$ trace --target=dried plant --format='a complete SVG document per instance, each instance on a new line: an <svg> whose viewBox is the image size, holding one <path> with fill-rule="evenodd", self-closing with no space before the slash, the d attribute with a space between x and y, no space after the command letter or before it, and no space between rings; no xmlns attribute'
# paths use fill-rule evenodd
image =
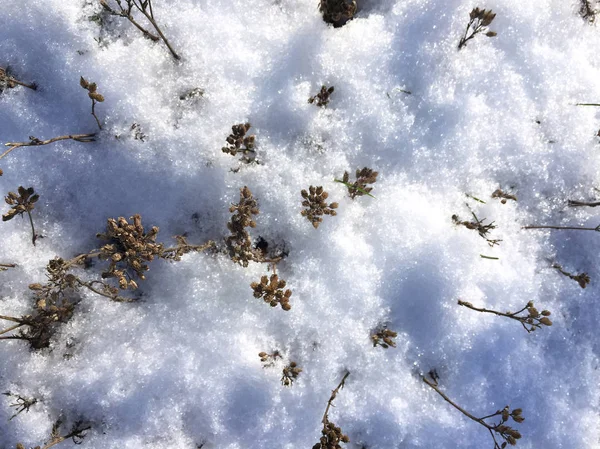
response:
<svg viewBox="0 0 600 449"><path fill-rule="evenodd" d="M246 135L251 126L250 123L232 125L232 133L226 138L227 146L222 147L222 152L235 156L239 153L242 154L240 161L248 163L255 161L256 153L254 149L255 145L255 135Z"/></svg>
<svg viewBox="0 0 600 449"><path fill-rule="evenodd" d="M502 204L506 204L508 199L509 200L517 201L517 197L514 195L505 192L500 189L496 189L492 194L491 197L500 199Z"/></svg>
<svg viewBox="0 0 600 449"><path fill-rule="evenodd" d="M470 18L464 34L459 43L458 48L459 50L466 46L467 42L472 39L478 34L483 33L488 37L494 37L498 34L493 31L488 31L488 27L497 15L490 10L480 9L477 7L470 12Z"/></svg>
<svg viewBox="0 0 600 449"><path fill-rule="evenodd" d="M393 339L397 337L397 333L386 328L384 328L371 335L371 339L374 347L378 346L378 345L386 349L390 347L396 347L396 343Z"/></svg>
<svg viewBox="0 0 600 449"><path fill-rule="evenodd" d="M584 19L591 24L595 22L596 16L599 11L597 2L593 0L580 0L580 6L579 13L582 17Z"/></svg>
<svg viewBox="0 0 600 449"><path fill-rule="evenodd" d="M472 212L473 218L474 216L474 221L462 221L456 214L452 216L452 219L455 224L466 227L467 229L476 230L482 238L486 240L489 246L492 247L499 244L502 240L489 238L489 232L496 228L493 221L487 224L484 224L485 218L480 219Z"/></svg>
<svg viewBox="0 0 600 449"><path fill-rule="evenodd" d="M9 421L17 417L20 413L24 412L28 413L29 409L34 405L38 403L38 399L34 398L29 398L22 396L18 394L14 394L9 391L1 394L13 399L14 402L8 406L15 408L15 413L9 419Z"/></svg>
<svg viewBox="0 0 600 449"><path fill-rule="evenodd" d="M91 114L95 119L100 130L102 130L101 124L98 118L95 113L95 106L97 102L104 102L104 98L101 94L97 92L97 87L96 83L91 83L82 77L80 77L80 86L88 91L88 96L92 102Z"/></svg>
<svg viewBox="0 0 600 449"><path fill-rule="evenodd" d="M59 419L53 426L50 437L50 440L42 446L37 446L33 449L48 449L66 440L71 439L75 445L81 444L86 435L86 432L91 429L91 426L82 421L78 421L74 423L69 432L65 434L61 434L60 429L63 423ZM21 443L17 443L16 449L26 449Z"/></svg>
<svg viewBox="0 0 600 449"><path fill-rule="evenodd" d="M302 190L301 193L303 200L301 205L307 208L301 211L301 215L306 217L313 225L316 230L322 221L322 215L328 215L335 216L339 204L335 202L327 204L325 200L328 198L328 193L324 191L322 186L315 187L310 185L309 190L310 191Z"/></svg>
<svg viewBox="0 0 600 449"><path fill-rule="evenodd" d="M551 314L550 310L544 310L540 313L534 306L534 302L530 301L521 309L515 312L505 312L505 313L483 308L474 307L471 303L460 300L458 300L458 304L475 311L494 314L498 316L503 316L518 321L528 333L534 331L538 328L542 328L542 326L552 326L552 321L548 318ZM518 315L524 312L526 314L520 316Z"/></svg>
<svg viewBox="0 0 600 449"><path fill-rule="evenodd" d="M505 424L511 419L517 423L521 423L525 420L522 416L522 409L518 408L511 411L508 405L504 408L492 414L479 418L466 411L454 402L444 393L439 388L437 379L430 375L430 377L424 376L422 378L424 382L438 393L443 399L470 419L478 423L487 429L492 437L494 442L494 449L502 449L506 448L507 444L515 446L521 437L520 432ZM500 420L498 423L489 423L485 421L499 416ZM497 437L504 441L500 444L497 439Z"/></svg>
<svg viewBox="0 0 600 449"><path fill-rule="evenodd" d="M161 39L165 44L175 60L180 60L181 58L172 47L155 20L152 4L152 0L113 0L116 2L118 9L112 8L109 4L109 0L99 0L101 4L108 13L112 15L122 17L128 19L136 28L142 32L145 37L155 42ZM152 25L158 36L148 31L136 21L133 15L134 8L146 18L148 22Z"/></svg>
<svg viewBox="0 0 600 449"><path fill-rule="evenodd" d="M329 101L329 98L334 91L334 86L327 88L324 84L320 90L318 94L308 99L308 103L315 104L320 107L324 107L328 105Z"/></svg>
<svg viewBox="0 0 600 449"><path fill-rule="evenodd" d="M542 225L531 225L527 226L524 226L520 229L541 229L564 230L568 230L587 231L591 231L600 232L600 224L596 227L588 227L566 226Z"/></svg>
<svg viewBox="0 0 600 449"><path fill-rule="evenodd" d="M263 368L268 368L274 366L274 365L277 360L282 358L282 357L279 351L275 350L270 353L262 352L258 354L262 363L263 363Z"/></svg>
<svg viewBox="0 0 600 449"><path fill-rule="evenodd" d="M326 23L330 23L337 27L343 26L345 23L353 18L357 11L357 5L356 0L320 0L319 5L319 9L323 16L323 19Z"/></svg>
<svg viewBox="0 0 600 449"><path fill-rule="evenodd" d="M557 269L560 273L569 278L576 281L583 290L590 282L590 278L588 274L584 272L577 275L574 275L570 273L565 271L559 264L553 264L551 268Z"/></svg>
<svg viewBox="0 0 600 449"><path fill-rule="evenodd" d="M227 225L231 235L226 238L225 242L231 259L235 262L245 267L248 266L248 262L260 259L259 251L253 247L251 238L246 228L250 227L252 228L256 227L256 223L251 216L259 214L258 204L247 185L240 190L240 198L239 203L233 205L228 209L233 214L230 221Z"/></svg>
<svg viewBox="0 0 600 449"><path fill-rule="evenodd" d="M67 140L73 140L78 142L82 142L86 143L95 141L95 134L76 134L74 135L66 135L53 138L45 140L41 140L33 136L29 136L30 141L26 142L11 142L4 144L10 148L0 155L0 160L6 156L11 152L17 148L30 146L34 146L47 145L58 141Z"/></svg>
<svg viewBox="0 0 600 449"><path fill-rule="evenodd" d="M600 202L594 201L596 202L585 202L573 200L568 200L568 206L573 207L584 207L582 206L591 207L595 207L600 206Z"/></svg>
<svg viewBox="0 0 600 449"><path fill-rule="evenodd" d="M328 413L333 404L333 402L341 389L343 389L346 380L350 373L347 372L338 386L334 389L328 401L326 409L322 420L323 428L321 432L322 434L319 443L315 444L312 449L342 449L341 443L348 443L350 440L347 435L343 434L342 430L333 423L329 421Z"/></svg>
<svg viewBox="0 0 600 449"><path fill-rule="evenodd" d="M0 93L2 93L4 89L9 88L14 88L18 85L34 90L37 90L37 85L34 83L30 84L20 81L10 74L9 68L0 68Z"/></svg>
<svg viewBox="0 0 600 449"><path fill-rule="evenodd" d="M266 276L262 276L260 282L254 282L250 285L254 292L253 294L255 298L261 298L272 307L280 305L283 310L288 311L292 308L289 302L292 293L291 289L283 290L286 286L286 281L278 279L277 274L272 274L270 279Z"/></svg>
<svg viewBox="0 0 600 449"><path fill-rule="evenodd" d="M9 270L8 269L17 267L17 265L12 263L0 263L0 272L5 271Z"/></svg>
<svg viewBox="0 0 600 449"><path fill-rule="evenodd" d="M370 193L373 189L373 187L368 187L367 184L374 184L377 180L378 173L369 168L365 167L362 169L356 169L356 180L353 184L349 182L349 173L345 171L342 180L335 179L335 181L344 184L348 189L349 195L353 200L357 196L367 195L371 197L376 198Z"/></svg>
<svg viewBox="0 0 600 449"><path fill-rule="evenodd" d="M14 192L9 192L5 198L5 202L12 207L7 213L2 216L2 221L8 221L14 218L15 216L27 213L30 222L32 233L32 244L35 246L38 235L36 234L31 212L34 208L36 203L39 199L39 195L34 193L34 188L30 187L26 189L19 185L18 194Z"/></svg>
<svg viewBox="0 0 600 449"><path fill-rule="evenodd" d="M283 368L283 372L281 380L283 386L292 386L294 381L297 379L298 375L302 372L302 368L298 367L296 363L292 361L287 366Z"/></svg>

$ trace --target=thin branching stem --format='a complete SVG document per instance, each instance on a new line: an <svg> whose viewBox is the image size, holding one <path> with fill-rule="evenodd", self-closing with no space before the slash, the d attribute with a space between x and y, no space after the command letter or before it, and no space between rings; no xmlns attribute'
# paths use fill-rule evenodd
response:
<svg viewBox="0 0 600 449"><path fill-rule="evenodd" d="M596 227L592 228L588 227L563 226L542 225L532 225L528 226L525 226L521 229L543 229L566 230L572 230L589 231L593 231L600 232L600 225Z"/></svg>
<svg viewBox="0 0 600 449"><path fill-rule="evenodd" d="M17 265L12 263L0 263L0 269L5 268L5 269L9 268L13 268L17 267Z"/></svg>
<svg viewBox="0 0 600 449"><path fill-rule="evenodd" d="M82 142L86 143L95 141L96 133L90 134L80 134L66 135L53 138L45 140L39 140L39 139L30 137L30 142L13 142L5 143L5 146L7 146L10 148L0 155L0 160L6 156L15 149L20 147L33 146L47 145L58 141L67 140L73 140L78 142Z"/></svg>
<svg viewBox="0 0 600 449"><path fill-rule="evenodd" d="M346 380L350 373L348 370L344 376L341 381L338 385L333 391L332 389L332 393L328 401L327 406L325 412L323 416L322 422L325 426L329 421L328 418L328 414L333 402L335 399L340 390L343 389Z"/></svg>

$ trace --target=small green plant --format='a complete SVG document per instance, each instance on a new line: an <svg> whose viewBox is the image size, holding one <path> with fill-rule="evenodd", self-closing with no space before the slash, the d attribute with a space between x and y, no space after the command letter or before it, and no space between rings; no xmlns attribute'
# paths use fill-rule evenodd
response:
<svg viewBox="0 0 600 449"><path fill-rule="evenodd" d="M308 103L315 104L320 107L326 107L329 103L331 94L334 92L334 86L327 88L324 84L321 88L319 93L312 97L308 98Z"/></svg>
<svg viewBox="0 0 600 449"><path fill-rule="evenodd" d="M38 399L34 398L29 398L22 396L19 394L14 394L9 391L1 394L13 399L11 400L15 401L8 406L15 408L15 413L9 419L9 421L17 417L20 413L24 412L28 413L30 408L34 405L38 403Z"/></svg>
<svg viewBox="0 0 600 449"><path fill-rule="evenodd" d="M564 270L560 264L554 264L551 266L565 276L571 279L576 281L583 290L590 282L590 278L588 274L584 272L576 275L574 275Z"/></svg>
<svg viewBox="0 0 600 449"><path fill-rule="evenodd" d="M113 0L116 2L118 9L110 7L109 0L99 0L100 3L107 12L112 15L125 18L131 22L136 28L142 32L145 37L155 42L162 39L175 60L180 60L181 58L175 51L167 39L158 25L155 18L153 9L152 0ZM135 18L133 14L134 11L140 12L153 27L158 36L145 29Z"/></svg>
<svg viewBox="0 0 600 449"><path fill-rule="evenodd" d="M482 238L486 240L489 246L492 247L499 244L502 240L489 238L489 232L496 228L493 221L487 224L483 223L486 219L480 219L472 212L473 218L474 216L474 221L464 221L459 218L456 214L451 217L456 226L463 226L467 228L467 229L476 230Z"/></svg>
<svg viewBox="0 0 600 449"><path fill-rule="evenodd" d="M349 437L342 432L341 428L337 426L332 422L329 421L329 411L332 406L335 399L340 390L343 389L346 380L350 373L347 372L338 386L333 390L329 399L327 405L322 421L323 427L321 433L320 441L314 445L312 449L342 449L341 444L350 442Z"/></svg>
<svg viewBox="0 0 600 449"><path fill-rule="evenodd" d="M283 310L288 311L292 308L289 302L292 293L291 289L283 290L286 286L286 281L278 279L277 274L272 274L270 279L266 276L262 276L260 282L254 282L250 285L253 290L253 294L255 298L263 298L264 302L269 304L272 308L280 305Z"/></svg>
<svg viewBox="0 0 600 449"><path fill-rule="evenodd" d="M508 405L501 410L499 410L492 414L479 418L468 412L454 402L443 392L439 389L437 377L431 373L427 376L421 377L425 383L434 390L447 402L467 417L483 426L488 430L494 441L494 449L502 449L506 448L507 444L515 446L521 437L520 432L505 424L511 419L517 423L521 423L525 420L522 416L522 409L519 408L511 410ZM490 423L486 421L499 416L500 420L498 423ZM502 443L499 443L497 437L501 439Z"/></svg>
<svg viewBox="0 0 600 449"><path fill-rule="evenodd" d="M14 88L18 85L28 88L32 90L37 90L37 85L34 83L30 84L20 81L13 76L10 72L8 68L0 68L0 94L7 88Z"/></svg>
<svg viewBox="0 0 600 449"><path fill-rule="evenodd" d="M91 114L95 119L100 130L102 130L102 127L100 121L95 113L95 107L97 102L104 102L104 98L101 94L97 92L97 87L96 83L91 83L82 77L80 77L80 86L88 91L88 96L92 102Z"/></svg>
<svg viewBox="0 0 600 449"><path fill-rule="evenodd" d="M319 5L319 9L323 16L323 20L327 23L331 23L336 27L340 27L353 18L357 11L357 5L356 0L320 0Z"/></svg>
<svg viewBox="0 0 600 449"><path fill-rule="evenodd" d="M478 308L474 306L469 302L458 300L458 304L475 311L494 314L498 316L503 316L518 321L528 333L540 328L544 326L548 327L552 325L552 321L548 318L551 314L551 312L547 310L543 310L540 313L534 306L534 302L530 301L521 309L515 312L499 312L494 310L483 308Z"/></svg>
<svg viewBox="0 0 600 449"><path fill-rule="evenodd" d="M67 433L61 435L60 429L63 423L59 419L53 426L51 431L50 440L42 446L37 446L33 449L48 449L66 440L71 439L75 445L81 444L86 435L86 432L91 429L91 426L82 421L75 422ZM15 449L25 449L24 445L18 442Z"/></svg>
<svg viewBox="0 0 600 449"><path fill-rule="evenodd" d="M310 185L308 192L307 190L301 190L301 195L303 199L302 204L306 209L301 211L301 215L306 217L312 224L315 229L317 229L322 221L322 215L328 215L333 216L337 215L336 209L338 208L338 203L334 202L328 204L325 200L328 199L328 192L324 191L322 186L315 187Z"/></svg>
<svg viewBox="0 0 600 449"><path fill-rule="evenodd" d="M373 187L368 187L367 184L374 184L377 180L378 172L366 167L356 170L356 180L354 183L350 183L349 174L346 170L341 180L335 179L335 181L344 184L348 189L349 195L353 200L357 196L367 195L373 198L376 198L370 193L373 189Z"/></svg>
<svg viewBox="0 0 600 449"><path fill-rule="evenodd" d="M36 234L31 212L34 208L36 203L39 199L39 195L34 193L34 188L30 187L26 189L20 185L18 189L18 194L14 192L9 192L5 198L5 202L12 207L7 213L2 216L2 221L8 221L14 218L15 216L27 213L31 227L32 233L32 244L35 246L38 235Z"/></svg>
<svg viewBox="0 0 600 449"><path fill-rule="evenodd" d="M237 156L239 152L242 156L239 160L246 163L254 162L256 161L255 142L255 135L246 135L251 126L249 122L244 124L232 125L232 133L226 138L227 146L222 147L222 152L233 156Z"/></svg>
<svg viewBox="0 0 600 449"><path fill-rule="evenodd" d="M500 189L497 189L492 193L491 197L494 198L500 199L501 204L506 204L508 200L517 201L517 197L514 195L505 192Z"/></svg>
<svg viewBox="0 0 600 449"><path fill-rule="evenodd" d="M283 386L292 386L294 381L297 379L298 375L302 372L302 368L298 367L296 363L292 361L287 366L283 368L283 372L281 380Z"/></svg>
<svg viewBox="0 0 600 449"><path fill-rule="evenodd" d="M477 35L483 33L488 37L494 37L498 34L493 31L488 31L488 27L497 15L490 10L480 9L477 7L470 12L470 18L464 34L459 43L458 50L460 50L468 44L466 43Z"/></svg>
<svg viewBox="0 0 600 449"><path fill-rule="evenodd" d="M263 364L263 368L269 368L273 366L277 360L282 359L282 357L279 351L275 350L270 353L262 352L261 352L257 355L261 358L260 359Z"/></svg>
<svg viewBox="0 0 600 449"><path fill-rule="evenodd" d="M390 347L396 347L396 343L393 339L397 337L397 333L386 328L384 328L371 335L371 339L373 343L373 347L380 346L386 349Z"/></svg>

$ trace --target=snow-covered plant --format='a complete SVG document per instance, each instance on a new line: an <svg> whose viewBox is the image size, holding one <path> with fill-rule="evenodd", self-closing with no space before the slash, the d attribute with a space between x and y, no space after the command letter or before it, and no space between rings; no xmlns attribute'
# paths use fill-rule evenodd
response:
<svg viewBox="0 0 600 449"><path fill-rule="evenodd" d="M308 99L308 103L315 104L320 107L324 107L328 105L329 101L329 98L334 91L334 86L330 86L328 89L324 84L320 90L318 94Z"/></svg>
<svg viewBox="0 0 600 449"><path fill-rule="evenodd" d="M281 379L282 385L287 386L292 386L294 381L297 379L298 375L302 372L302 368L298 367L296 363L292 361L288 365L283 368L282 378Z"/></svg>
<svg viewBox="0 0 600 449"><path fill-rule="evenodd" d="M588 274L584 272L576 275L570 273L564 270L561 265L557 264L553 264L552 267L557 270L562 274L567 277L577 282L581 288L585 289L590 282L590 278Z"/></svg>
<svg viewBox="0 0 600 449"><path fill-rule="evenodd" d="M114 8L110 6L110 0L99 0L100 3L109 14L122 17L128 19L136 28L142 32L145 37L155 42L162 39L175 60L180 60L181 58L174 50L155 20L152 4L152 0L114 0L118 9ZM154 28L158 36L145 29L135 18L132 13L135 11L140 12Z"/></svg>
<svg viewBox="0 0 600 449"><path fill-rule="evenodd" d="M458 300L458 304L475 311L494 314L498 316L506 317L517 321L521 323L524 329L528 332L532 332L539 328L552 325L552 321L548 318L551 314L551 312L547 310L543 310L540 313L534 306L534 302L530 301L521 309L515 312L501 312L484 308L478 308L474 306L469 302Z"/></svg>
<svg viewBox="0 0 600 449"><path fill-rule="evenodd" d="M322 421L323 427L321 432L322 434L319 443L315 444L312 449L342 449L341 443L347 443L350 441L349 437L342 432L341 428L337 426L332 422L330 422L328 414L334 400L341 389L343 389L345 382L350 373L347 372L338 386L333 390L328 402Z"/></svg>
<svg viewBox="0 0 600 449"><path fill-rule="evenodd" d="M504 408L492 414L479 418L468 412L454 402L444 393L439 389L437 377L430 372L429 377L423 376L422 378L424 382L438 393L441 397L464 415L483 426L488 430L494 441L494 449L502 449L506 448L507 444L515 446L521 437L520 432L505 424L511 419L517 423L521 423L525 420L522 416L522 409L518 408L511 411L508 405ZM490 423L485 421L499 416L500 420L498 423ZM502 443L499 443L497 437L501 439Z"/></svg>
<svg viewBox="0 0 600 449"><path fill-rule="evenodd" d="M301 215L306 217L311 222L315 229L317 229L322 221L322 215L328 215L334 216L338 213L334 210L338 208L338 203L334 202L328 204L325 200L328 198L328 192L324 191L322 186L315 187L311 185L308 191L303 189L301 195L303 199L302 204L306 209L301 211Z"/></svg>
<svg viewBox="0 0 600 449"><path fill-rule="evenodd" d="M81 444L86 435L86 431L90 430L91 426L82 421L75 422L67 433L61 435L60 429L63 423L60 419L53 425L49 441L41 446L37 446L33 449L48 449L66 440L71 439L75 445ZM25 449L24 444L18 443L15 449Z"/></svg>
<svg viewBox="0 0 600 449"><path fill-rule="evenodd" d="M494 37L498 34L493 31L489 31L487 27L492 23L496 15L490 10L480 9L477 7L470 12L470 19L466 28L463 36L460 40L458 47L459 50L466 46L467 42L472 39L478 34L484 33L488 37Z"/></svg>
<svg viewBox="0 0 600 449"><path fill-rule="evenodd" d="M291 309L291 305L289 304L289 300L293 292L289 289L283 290L286 286L286 281L278 278L277 274L272 274L270 279L266 276L262 276L260 282L254 282L250 285L253 290L253 296L256 298L261 298L272 307L280 305L283 310L288 311Z"/></svg>
<svg viewBox="0 0 600 449"><path fill-rule="evenodd" d="M37 90L37 85L34 83L31 84L20 81L13 76L10 72L8 68L4 68L0 67L0 93L7 88L14 88L18 85L26 87L33 90Z"/></svg>
<svg viewBox="0 0 600 449"><path fill-rule="evenodd" d="M324 21L332 24L336 27L343 26L345 23L353 18L357 11L357 5L356 0L320 0L319 9L322 13Z"/></svg>
<svg viewBox="0 0 600 449"><path fill-rule="evenodd" d="M396 347L396 343L393 339L397 337L398 333L386 328L384 328L371 335L371 339L374 347L378 346L378 345L386 349L390 347Z"/></svg>
<svg viewBox="0 0 600 449"><path fill-rule="evenodd" d="M489 246L492 247L499 244L502 240L489 238L489 232L496 228L493 221L487 224L483 223L486 219L480 219L472 212L474 219L473 221L464 221L459 218L456 214L452 216L452 221L457 225L466 227L467 229L476 230L482 238L486 240Z"/></svg>
<svg viewBox="0 0 600 449"><path fill-rule="evenodd" d="M7 213L2 216L2 221L8 221L14 218L15 216L27 213L32 231L32 242L34 246L38 235L36 234L31 212L34 208L36 203L39 199L39 195L34 193L34 188L30 187L26 189L20 185L17 191L18 191L18 195L14 192L9 192L4 201L11 207Z"/></svg>
<svg viewBox="0 0 600 449"><path fill-rule="evenodd" d="M97 87L96 83L92 83L88 82L84 77L80 77L80 86L88 91L88 95L92 102L91 113L95 119L99 128L102 129L101 123L95 113L95 106L97 102L104 102L104 98L101 94L97 92Z"/></svg>
<svg viewBox="0 0 600 449"><path fill-rule="evenodd" d="M367 184L374 184L377 180L378 172L366 167L356 170L356 181L350 184L349 173L345 170L342 180L334 180L343 184L348 188L349 195L353 200L357 196L369 195L367 196L375 197L370 193L373 189L373 187L368 187Z"/></svg>
<svg viewBox="0 0 600 449"><path fill-rule="evenodd" d="M255 161L256 153L254 149L255 145L255 135L246 135L251 126L250 123L232 125L232 133L226 138L227 146L222 147L222 152L235 156L239 153L243 154L240 161L248 163Z"/></svg>
<svg viewBox="0 0 600 449"><path fill-rule="evenodd" d="M242 266L247 267L250 261L255 261L260 258L258 250L253 247L251 238L246 228L250 227L252 228L256 227L256 223L251 216L259 214L258 204L249 188L246 186L240 189L240 198L239 203L233 205L228 209L233 214L230 221L227 225L231 235L224 239L231 259Z"/></svg>

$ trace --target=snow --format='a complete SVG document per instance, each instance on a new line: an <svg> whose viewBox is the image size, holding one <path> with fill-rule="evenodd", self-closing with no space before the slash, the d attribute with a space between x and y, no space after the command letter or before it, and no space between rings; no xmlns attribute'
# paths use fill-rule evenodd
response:
<svg viewBox="0 0 600 449"><path fill-rule="evenodd" d="M350 438L349 448L493 448L491 437L483 427L467 419L420 380L420 375L436 368L441 390L467 411L481 417L507 406L524 409L518 448L600 448L600 401L598 323L599 236L594 232L521 230L528 224L598 226L595 208L567 208L567 199L594 200L600 187L598 141L600 110L574 103L600 101L600 35L577 14L579 2L496 0L478 4L460 0L364 0L355 19L339 29L324 24L315 0L154 0L155 17L183 61L176 63L162 42L149 42L127 20L110 16L102 27L88 19L102 9L96 0L30 0L26 2L0 2L0 67L9 66L20 80L38 83L38 91L17 87L0 93L0 142L14 142L97 131L87 93L78 85L81 76L96 84L106 100L95 107L104 128L95 143L59 142L47 146L19 148L1 160L0 194L33 185L41 197L32 215L43 237L33 248L26 218L1 223L0 263L16 263L19 267L0 273L0 315L22 316L32 308L30 283L43 281L46 262L57 255L66 258L96 248L108 217L142 215L145 226L160 226L159 241L172 244L171 236L186 233L192 244L226 237L230 204L238 201L240 187L248 186L260 203L257 227L250 232L290 251L276 269L293 291L289 313L253 298L250 283L269 273L267 264L234 265L225 254L188 254L179 262L152 261L146 281L139 281L144 301L124 305L86 292L71 321L60 329L47 350L32 352L24 341L0 341L0 389L40 399L31 409L8 421L14 412L7 397L0 397L0 447L9 449L21 442L29 448L48 440L54 421L84 419L92 424L82 448L288 448L312 447L320 438L321 420L330 394L348 369L349 377L329 416ZM529 301L552 312L553 326L527 334L518 322L457 306L458 298L498 311L519 310ZM233 125L248 120L256 137L259 165L245 165L220 150ZM321 184L340 208L316 230L301 214L300 190ZM474 6L494 9L496 38L478 36L459 52L456 48ZM380 173L372 195L349 199L345 186L333 180L366 165ZM503 241L491 249L477 232L452 224L453 213L470 220L470 209L498 225L490 235ZM368 335L383 323L399 333L396 348L374 348ZM329 105L322 109L306 102L323 84L336 86ZM304 369L290 389L280 385L281 369L292 360ZM592 283L585 289L550 267L554 261L573 273L588 272ZM285 357L273 367L263 369L257 353L279 349ZM505 204L489 197L498 187L516 194L519 201ZM178 98L195 87L205 90L201 97L182 101ZM143 141L134 139L133 123L147 136Z"/></svg>

